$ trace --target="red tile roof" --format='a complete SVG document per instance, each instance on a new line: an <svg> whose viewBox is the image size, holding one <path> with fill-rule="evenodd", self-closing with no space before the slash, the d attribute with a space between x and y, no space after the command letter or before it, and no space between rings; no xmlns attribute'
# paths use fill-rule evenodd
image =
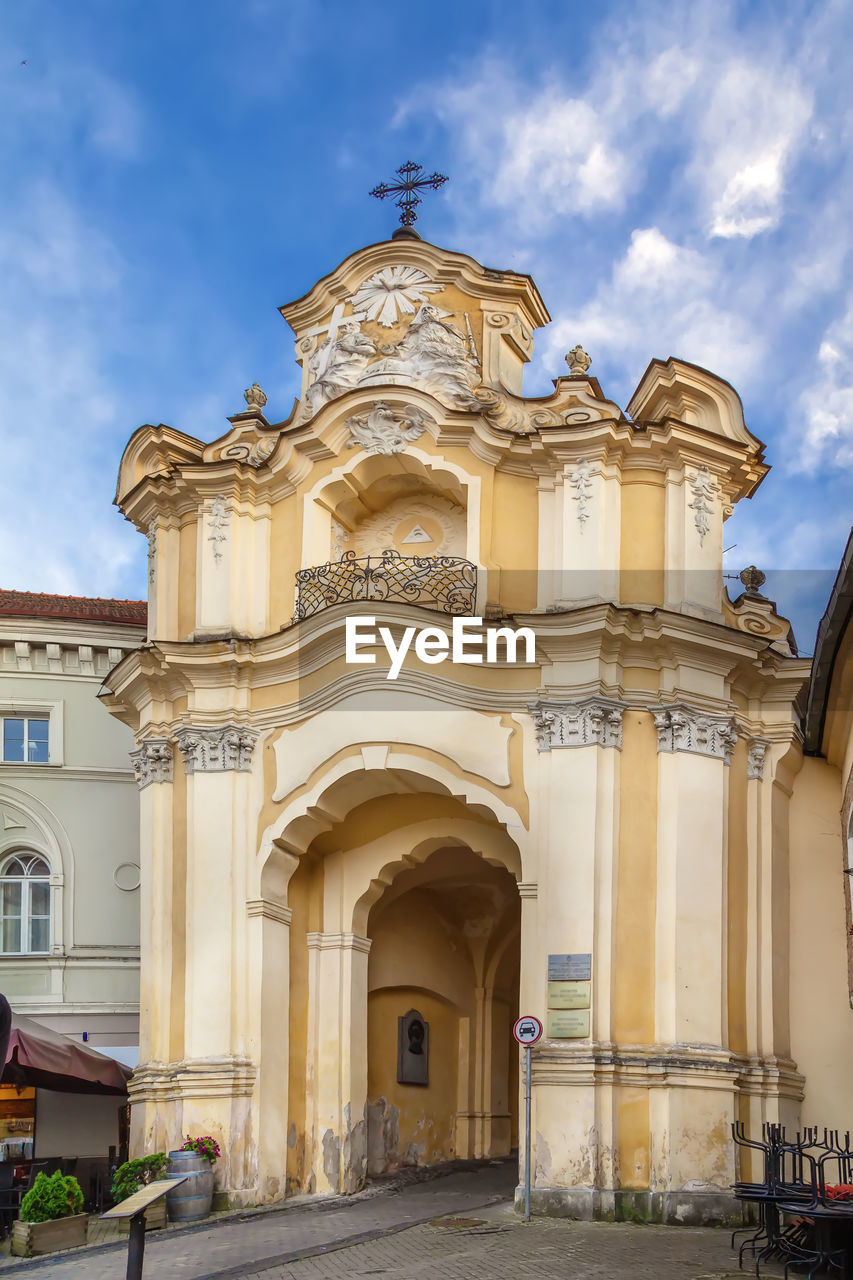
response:
<svg viewBox="0 0 853 1280"><path fill-rule="evenodd" d="M147 626L147 601L103 599L53 595L0 589L0 616L39 617L96 622L103 622L138 627Z"/></svg>

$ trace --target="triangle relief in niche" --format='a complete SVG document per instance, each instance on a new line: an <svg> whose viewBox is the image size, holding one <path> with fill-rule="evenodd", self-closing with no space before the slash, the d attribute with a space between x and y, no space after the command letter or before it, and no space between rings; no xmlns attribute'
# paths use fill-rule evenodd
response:
<svg viewBox="0 0 853 1280"><path fill-rule="evenodd" d="M421 525L417 523L402 541L403 544L433 542L434 539Z"/></svg>

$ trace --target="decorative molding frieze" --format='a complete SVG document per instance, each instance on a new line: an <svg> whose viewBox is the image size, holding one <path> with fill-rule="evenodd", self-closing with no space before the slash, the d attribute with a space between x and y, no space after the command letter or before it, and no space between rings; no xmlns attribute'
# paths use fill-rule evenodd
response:
<svg viewBox="0 0 853 1280"><path fill-rule="evenodd" d="M208 524L208 539L213 545L213 554L216 562L220 563L223 557L223 544L227 541L230 516L225 497L218 494L214 499L211 508Z"/></svg>
<svg viewBox="0 0 853 1280"><path fill-rule="evenodd" d="M748 779L763 780L766 754L770 744L767 740L753 739L748 743L747 758L747 771Z"/></svg>
<svg viewBox="0 0 853 1280"><path fill-rule="evenodd" d="M588 508L593 488L591 480L591 468L588 460L582 459L577 464L570 478L570 484L574 492L572 496L577 505L577 515L581 533L589 516Z"/></svg>
<svg viewBox="0 0 853 1280"><path fill-rule="evenodd" d="M197 772L250 771L253 750L259 734L255 730L231 724L211 727L186 726L175 731L178 745L184 757L186 774L190 775Z"/></svg>
<svg viewBox="0 0 853 1280"><path fill-rule="evenodd" d="M138 787L140 791L152 783L173 782L174 753L172 741L164 738L151 738L142 741L136 750L129 753Z"/></svg>
<svg viewBox="0 0 853 1280"><path fill-rule="evenodd" d="M377 401L366 413L349 417L344 424L353 438L349 442L349 448L361 447L368 453L389 456L402 452L408 444L419 439L432 419L416 406L408 405L394 409L386 401Z"/></svg>
<svg viewBox="0 0 853 1280"><path fill-rule="evenodd" d="M622 716L626 708L624 704L609 699L591 698L577 703L569 703L545 701L529 704L528 708L535 726L539 751L549 751L555 748L582 747L592 745L622 749Z"/></svg>
<svg viewBox="0 0 853 1280"><path fill-rule="evenodd" d="M737 741L738 733L735 721L731 716L713 715L693 709L683 704L675 704L667 707L650 708L657 731L659 752L673 752L682 751L723 760L726 765L730 764L731 752Z"/></svg>
<svg viewBox="0 0 853 1280"><path fill-rule="evenodd" d="M695 526L699 535L700 546L704 546L704 539L711 527L711 519L717 487L716 483L712 477L707 466L702 466L694 476L688 478L693 496L693 500L687 505L693 510Z"/></svg>
<svg viewBox="0 0 853 1280"><path fill-rule="evenodd" d="M266 899L247 900L247 913L249 917L260 917L289 926L292 919L292 909L283 905Z"/></svg>
<svg viewBox="0 0 853 1280"><path fill-rule="evenodd" d="M538 882L518 882L517 886L520 899L536 899L538 896Z"/></svg>
<svg viewBox="0 0 853 1280"><path fill-rule="evenodd" d="M149 1102L159 1104L193 1098L200 1099L250 1097L254 1089L257 1073L256 1065L248 1058L233 1056L223 1056L200 1059L190 1059L169 1063L147 1062L136 1068L128 1084L128 1093L133 1103Z"/></svg>

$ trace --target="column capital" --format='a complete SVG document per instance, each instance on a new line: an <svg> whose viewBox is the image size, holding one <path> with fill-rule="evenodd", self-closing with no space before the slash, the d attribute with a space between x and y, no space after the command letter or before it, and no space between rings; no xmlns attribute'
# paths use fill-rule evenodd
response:
<svg viewBox="0 0 853 1280"><path fill-rule="evenodd" d="M149 738L140 742L136 750L129 753L138 786L140 791L152 783L173 782L173 743L167 738Z"/></svg>
<svg viewBox="0 0 853 1280"><path fill-rule="evenodd" d="M249 917L261 917L290 926L292 918L292 909L269 899L260 898L247 901L247 913Z"/></svg>
<svg viewBox="0 0 853 1280"><path fill-rule="evenodd" d="M178 745L184 757L187 776L199 772L249 771L254 747L259 733L243 725L227 724L218 726L184 726L175 731Z"/></svg>
<svg viewBox="0 0 853 1280"><path fill-rule="evenodd" d="M653 715L658 737L658 752L674 752L681 751L721 759L726 765L730 764L731 752L739 737L736 722L732 716L709 714L680 703L662 707L648 708Z"/></svg>
<svg viewBox="0 0 853 1280"><path fill-rule="evenodd" d="M312 931L307 933L306 937L309 950L353 950L368 953L371 947L371 939L350 932L328 933L317 931Z"/></svg>
<svg viewBox="0 0 853 1280"><path fill-rule="evenodd" d="M536 729L539 752L556 748L581 747L592 745L622 749L622 717L627 705L616 700L592 697L575 702L543 700L527 705Z"/></svg>

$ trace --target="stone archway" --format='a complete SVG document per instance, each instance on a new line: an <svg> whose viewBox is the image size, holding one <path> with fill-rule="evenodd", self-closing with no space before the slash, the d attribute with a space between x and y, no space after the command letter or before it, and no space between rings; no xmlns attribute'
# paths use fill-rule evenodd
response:
<svg viewBox="0 0 853 1280"><path fill-rule="evenodd" d="M511 1026L517 1015L520 949L520 902L515 880L504 868L492 866L467 848L449 847L436 849L423 863L400 873L371 909L367 930L371 945L368 961L368 1088L367 1173L380 1174L404 1165L428 1164L456 1158L480 1158L508 1155L517 1143L517 1060L511 1049ZM426 1031L414 1040L414 1054L407 1042L407 1014L417 1014Z"/></svg>
<svg viewBox="0 0 853 1280"><path fill-rule="evenodd" d="M288 847L285 869L289 944L289 994L279 1006L278 1023L288 1007L287 1189L337 1193L359 1189L367 1173L369 953L383 914L406 893L421 892L439 870L433 892L446 900L454 893L448 868L457 865L457 882L468 885L470 912L458 901L454 929L481 932L484 939L469 946L466 994L452 1020L456 1045L456 1107L452 1111L446 1086L440 1120L460 1134L464 1154L508 1153L513 1141L511 1077L504 1031L517 992L518 882L522 877L521 852L494 810L507 810L483 788L466 782L467 795L454 794L426 770L436 768L422 759L423 773L397 768L343 768L340 760L312 794L310 805L290 807L271 848ZM415 986L440 1003L443 997L436 974L426 974ZM471 1066L460 1095L458 1062L466 1035ZM486 1064L502 1062L497 1093ZM424 1153L426 1159L444 1158L438 1146ZM483 994L497 985L504 994L496 1000ZM444 919L450 926L452 913L445 901Z"/></svg>

